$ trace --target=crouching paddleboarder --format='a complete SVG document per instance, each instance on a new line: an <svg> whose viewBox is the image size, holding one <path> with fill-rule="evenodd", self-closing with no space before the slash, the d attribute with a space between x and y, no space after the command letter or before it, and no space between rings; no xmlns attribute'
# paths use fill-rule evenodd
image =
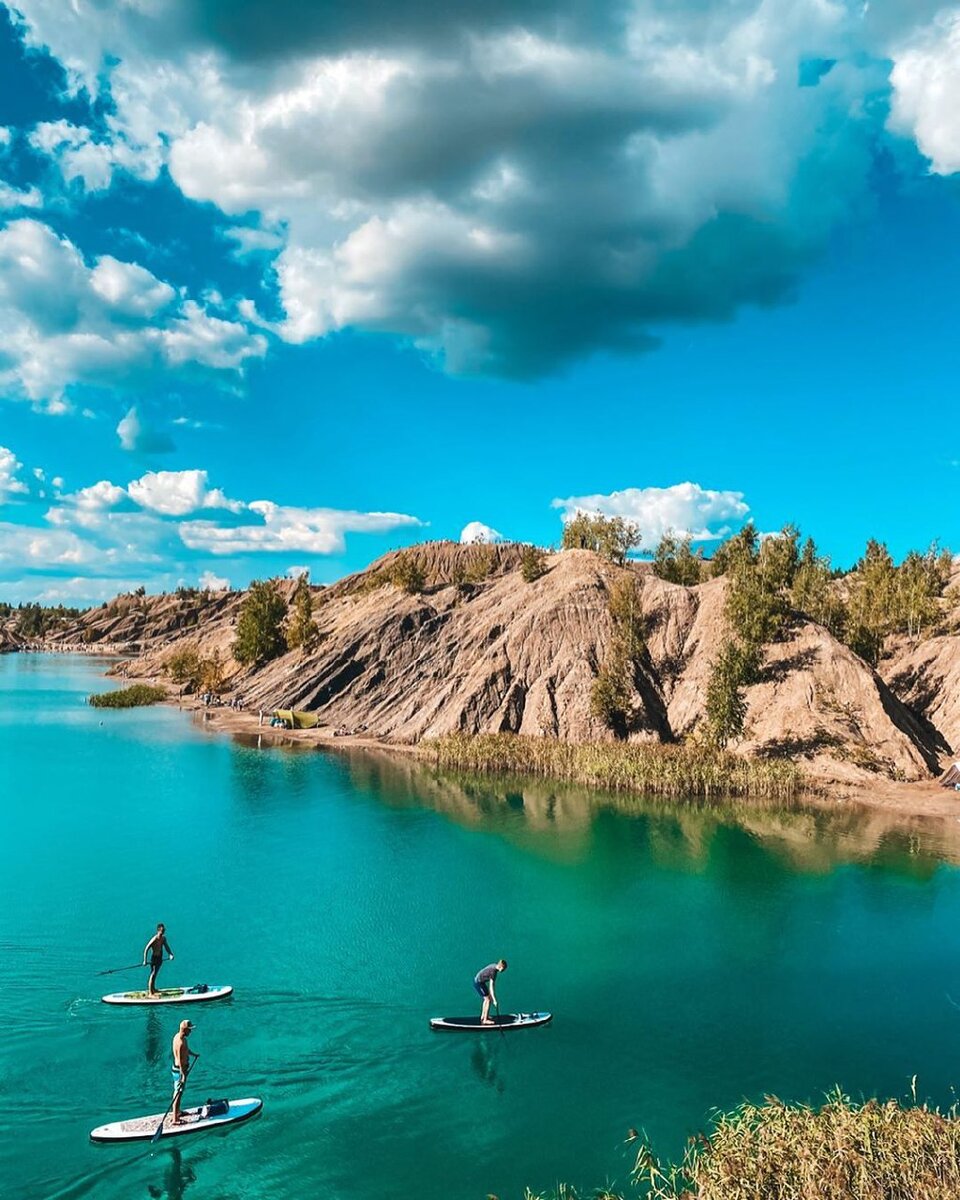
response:
<svg viewBox="0 0 960 1200"><path fill-rule="evenodd" d="M150 959L150 973L147 986L148 995L153 996L158 993L155 985L157 975L164 961L164 950L171 961L175 957L165 937L165 927L163 923L158 923L156 932L146 945L143 952L143 966L147 965L148 955Z"/></svg>
<svg viewBox="0 0 960 1200"><path fill-rule="evenodd" d="M488 1016L491 1003L498 1008L498 1004L495 993L494 982L498 974L507 968L507 960L502 959L481 969L474 978L473 985L477 993L482 998L481 1025L491 1025L495 1022Z"/></svg>

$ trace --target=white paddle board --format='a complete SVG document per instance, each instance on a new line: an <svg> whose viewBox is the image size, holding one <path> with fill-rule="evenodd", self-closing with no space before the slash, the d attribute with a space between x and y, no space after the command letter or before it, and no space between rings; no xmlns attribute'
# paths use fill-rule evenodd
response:
<svg viewBox="0 0 960 1200"><path fill-rule="evenodd" d="M224 1101L214 1101L199 1107L183 1109L181 1123L173 1125L169 1116L165 1120L161 1137L168 1137L214 1129L245 1120L257 1114L262 1109L263 1101L257 1097ZM163 1116L162 1112L157 1114L104 1124L92 1130L89 1136L93 1142L112 1142L152 1141Z"/></svg>
<svg viewBox="0 0 960 1200"><path fill-rule="evenodd" d="M196 985L188 988L183 987L158 989L157 994L152 996L145 990L113 993L101 997L104 1003L118 1005L148 1005L211 1001L224 998L232 994L233 986Z"/></svg>
<svg viewBox="0 0 960 1200"><path fill-rule="evenodd" d="M552 1020L552 1014L548 1012L505 1014L493 1018L493 1024L482 1024L479 1016L465 1017L449 1017L431 1018L430 1023L431 1029L442 1030L479 1032L495 1029L511 1029L535 1027L546 1024Z"/></svg>

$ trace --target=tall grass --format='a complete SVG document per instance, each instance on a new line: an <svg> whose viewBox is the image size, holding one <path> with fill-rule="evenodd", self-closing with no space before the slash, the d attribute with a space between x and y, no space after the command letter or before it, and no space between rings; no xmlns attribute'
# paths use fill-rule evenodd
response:
<svg viewBox="0 0 960 1200"><path fill-rule="evenodd" d="M717 1115L711 1132L693 1139L681 1164L664 1166L656 1161L645 1146L640 1149L633 1175L633 1186L625 1195L602 1191L583 1194L621 1200L628 1196L641 1200L955 1200L960 1194L960 1121L955 1107L945 1114L938 1109L914 1103L904 1106L893 1100L854 1103L837 1089L819 1109L768 1099L762 1104L744 1104L733 1112ZM555 1200L576 1200L576 1192L563 1186L553 1194ZM530 1194L526 1200L547 1200Z"/></svg>
<svg viewBox="0 0 960 1200"><path fill-rule="evenodd" d="M606 790L675 796L792 798L803 786L802 774L792 761L751 759L728 752L655 743L620 743L604 742L573 744L550 739L506 734L467 735L458 733L421 743L420 754L441 769L454 771L542 776Z"/></svg>
<svg viewBox="0 0 960 1200"><path fill-rule="evenodd" d="M97 694L92 694L89 698L90 705L101 708L125 708L149 705L164 700L167 694L165 688L144 684L135 684L118 690Z"/></svg>

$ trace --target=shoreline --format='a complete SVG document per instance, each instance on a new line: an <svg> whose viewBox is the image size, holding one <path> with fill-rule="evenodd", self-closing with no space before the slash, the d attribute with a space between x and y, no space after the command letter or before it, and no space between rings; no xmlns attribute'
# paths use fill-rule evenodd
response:
<svg viewBox="0 0 960 1200"><path fill-rule="evenodd" d="M806 785L798 791L795 803L816 809L850 807L872 809L909 820L960 821L960 793L941 787L937 779L908 782L899 782L880 777L864 782L839 780L808 776ZM252 740L276 748L301 748L334 752L355 749L371 750L419 760L429 766L429 751L420 744L399 743L364 734L335 735L333 725L322 725L310 730L280 729L259 724L257 712L220 707L206 708L191 696L181 699L171 695L163 703L177 708L208 732L228 735L246 743ZM128 678L127 683L138 682L162 683L156 679L134 680ZM489 776L496 778L498 773L492 771Z"/></svg>

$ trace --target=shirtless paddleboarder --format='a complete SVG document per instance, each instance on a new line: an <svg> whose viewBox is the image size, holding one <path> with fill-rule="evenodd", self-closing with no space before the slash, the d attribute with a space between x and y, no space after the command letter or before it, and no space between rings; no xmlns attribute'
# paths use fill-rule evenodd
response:
<svg viewBox="0 0 960 1200"><path fill-rule="evenodd" d="M172 1042L173 1065L172 1070L174 1090L170 1121L174 1125L181 1123L181 1106L183 1093L191 1065L190 1059L197 1056L189 1048L188 1039L194 1028L193 1024L188 1020L182 1020Z"/></svg>
<svg viewBox="0 0 960 1200"><path fill-rule="evenodd" d="M156 978L164 960L164 950L172 961L174 955L166 939L164 923L159 923L155 934L148 942L143 951L143 965L147 965L149 955L151 968L147 988L147 993L152 996L158 994L155 984Z"/></svg>

